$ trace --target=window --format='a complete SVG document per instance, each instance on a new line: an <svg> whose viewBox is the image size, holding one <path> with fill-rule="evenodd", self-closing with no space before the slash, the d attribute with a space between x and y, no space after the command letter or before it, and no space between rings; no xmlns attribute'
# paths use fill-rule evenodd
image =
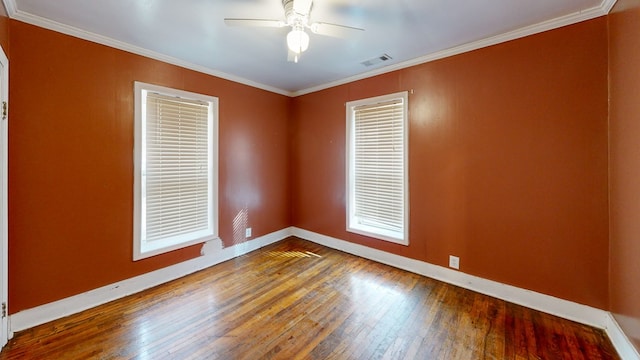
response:
<svg viewBox="0 0 640 360"><path fill-rule="evenodd" d="M218 99L213 97L136 82L135 87L134 202L134 260L140 259L217 238L217 133Z"/></svg>
<svg viewBox="0 0 640 360"><path fill-rule="evenodd" d="M408 245L408 237L407 134L408 133L407 108L408 96L406 92L349 102L347 105L347 231L401 244Z"/></svg>

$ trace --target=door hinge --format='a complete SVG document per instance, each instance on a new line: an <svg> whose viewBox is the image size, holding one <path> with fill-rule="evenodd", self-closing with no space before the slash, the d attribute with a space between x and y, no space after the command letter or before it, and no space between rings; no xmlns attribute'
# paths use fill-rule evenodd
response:
<svg viewBox="0 0 640 360"><path fill-rule="evenodd" d="M7 117L7 109L8 105L6 101L3 101L2 104L2 118L4 121Z"/></svg>
<svg viewBox="0 0 640 360"><path fill-rule="evenodd" d="M1 308L2 318L5 318L7 315L7 307L6 302L4 302L1 304Z"/></svg>

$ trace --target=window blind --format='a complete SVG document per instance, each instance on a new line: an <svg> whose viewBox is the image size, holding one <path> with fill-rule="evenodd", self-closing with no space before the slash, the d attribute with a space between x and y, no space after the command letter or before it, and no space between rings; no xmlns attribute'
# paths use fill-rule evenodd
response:
<svg viewBox="0 0 640 360"><path fill-rule="evenodd" d="M142 238L148 242L188 234L207 229L209 225L208 203L210 199L208 117L209 103L189 100L148 92L146 100L146 123L144 147L142 183L143 189L143 209Z"/></svg>
<svg viewBox="0 0 640 360"><path fill-rule="evenodd" d="M404 105L401 99L370 105L363 105L354 108L354 153L353 157L354 195L354 216L360 224L402 233L404 224L404 194L405 188L404 173Z"/></svg>

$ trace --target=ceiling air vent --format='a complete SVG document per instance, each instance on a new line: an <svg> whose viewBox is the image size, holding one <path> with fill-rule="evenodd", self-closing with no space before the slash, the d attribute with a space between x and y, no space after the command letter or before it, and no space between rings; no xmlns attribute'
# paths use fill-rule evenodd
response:
<svg viewBox="0 0 640 360"><path fill-rule="evenodd" d="M379 56L365 61L361 62L362 65L369 67L388 60L392 59L392 57L387 54L383 54Z"/></svg>

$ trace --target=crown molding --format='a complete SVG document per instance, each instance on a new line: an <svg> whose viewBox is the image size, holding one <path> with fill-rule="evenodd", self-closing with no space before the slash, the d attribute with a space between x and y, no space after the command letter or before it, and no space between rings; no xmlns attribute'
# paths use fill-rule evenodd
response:
<svg viewBox="0 0 640 360"><path fill-rule="evenodd" d="M17 11L16 0L2 0L2 4L4 5L4 9L7 11L7 14L12 20L15 15Z"/></svg>
<svg viewBox="0 0 640 360"><path fill-rule="evenodd" d="M606 15L611 11L617 0L604 0L598 5L585 10L539 23L495 36L464 44L399 63L331 82L293 92L266 85L244 78L185 61L140 47L53 21L21 11L17 7L16 0L2 0L10 18L86 40L171 64L206 74L290 97L295 97L394 71L456 55L535 34L573 24Z"/></svg>
<svg viewBox="0 0 640 360"><path fill-rule="evenodd" d="M616 4L617 0L603 0L600 6L604 14L609 14L615 4Z"/></svg>
<svg viewBox="0 0 640 360"><path fill-rule="evenodd" d="M287 96L292 96L291 92L263 84L241 77L230 74L192 63L173 57L124 42L108 37L67 25L25 12L17 9L10 18L26 23L92 42L107 46L138 55L153 59L220 78L271 92ZM14 0L2 0L6 2L14 2Z"/></svg>
<svg viewBox="0 0 640 360"><path fill-rule="evenodd" d="M604 0L600 5L581 11L514 30L509 32L457 46L420 57L367 72L332 82L293 92L292 97L304 95L359 80L418 65L464 53L505 42L532 35L554 29L588 20L602 16L607 15L617 0Z"/></svg>
<svg viewBox="0 0 640 360"><path fill-rule="evenodd" d="M15 0L2 0L2 2L9 17L10 18L14 18L17 11L17 6Z"/></svg>

